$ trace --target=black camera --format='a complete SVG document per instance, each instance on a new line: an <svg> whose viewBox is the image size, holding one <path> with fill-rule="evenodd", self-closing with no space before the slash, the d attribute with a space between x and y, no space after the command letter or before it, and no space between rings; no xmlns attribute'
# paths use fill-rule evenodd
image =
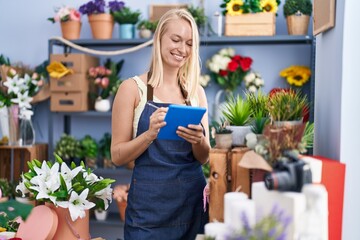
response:
<svg viewBox="0 0 360 240"><path fill-rule="evenodd" d="M287 156L289 161L279 161L274 167L272 172L266 174L264 177L265 186L270 190L289 191L301 192L302 188L304 184L312 183L312 175L310 167L306 162L293 156Z"/></svg>

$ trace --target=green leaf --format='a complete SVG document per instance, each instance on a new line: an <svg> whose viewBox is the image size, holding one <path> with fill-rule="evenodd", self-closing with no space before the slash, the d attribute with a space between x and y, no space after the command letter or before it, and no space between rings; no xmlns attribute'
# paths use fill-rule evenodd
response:
<svg viewBox="0 0 360 240"><path fill-rule="evenodd" d="M62 175L60 173L60 178L61 190L63 190L67 192L68 192L68 191L65 180L64 179Z"/></svg>
<svg viewBox="0 0 360 240"><path fill-rule="evenodd" d="M54 153L55 158L58 163L61 164L63 163L63 161L61 157L56 153Z"/></svg>

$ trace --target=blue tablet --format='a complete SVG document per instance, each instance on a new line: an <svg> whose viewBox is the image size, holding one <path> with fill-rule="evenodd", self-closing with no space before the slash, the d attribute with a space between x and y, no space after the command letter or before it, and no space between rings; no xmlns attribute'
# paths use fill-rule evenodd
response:
<svg viewBox="0 0 360 240"><path fill-rule="evenodd" d="M158 139L175 140L184 140L183 138L179 137L176 133L178 126L186 127L190 124L196 124L194 125L200 124L201 120L203 116L207 109L203 107L196 107L181 105L169 105L167 113L165 117L165 122L167 123L164 127L159 130Z"/></svg>

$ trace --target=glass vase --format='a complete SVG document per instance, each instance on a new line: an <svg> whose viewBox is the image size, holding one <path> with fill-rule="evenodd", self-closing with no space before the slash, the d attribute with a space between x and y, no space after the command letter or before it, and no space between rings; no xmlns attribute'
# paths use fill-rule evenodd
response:
<svg viewBox="0 0 360 240"><path fill-rule="evenodd" d="M19 145L24 146L30 146L35 144L35 133L32 122L31 118L32 112L29 112L24 114L20 116L21 121L20 124Z"/></svg>

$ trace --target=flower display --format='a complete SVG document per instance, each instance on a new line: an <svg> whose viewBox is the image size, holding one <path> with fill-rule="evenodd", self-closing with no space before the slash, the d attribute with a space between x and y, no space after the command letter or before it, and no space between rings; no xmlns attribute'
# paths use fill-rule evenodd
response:
<svg viewBox="0 0 360 240"><path fill-rule="evenodd" d="M200 75L200 85L205 88L206 87L209 85L211 79L209 75L207 74L203 74L205 75Z"/></svg>
<svg viewBox="0 0 360 240"><path fill-rule="evenodd" d="M299 87L303 86L305 83L309 81L311 75L311 71L309 67L305 66L302 66L294 65L284 69L280 72L280 76L286 79L289 84L294 86Z"/></svg>
<svg viewBox="0 0 360 240"><path fill-rule="evenodd" d="M280 4L280 0L223 0L223 2L220 6L220 7L225 9L222 11L223 15L236 16L243 14L249 13L268 12L277 13L278 9L278 5Z"/></svg>
<svg viewBox="0 0 360 240"><path fill-rule="evenodd" d="M105 0L92 0L94 1L89 1L89 2L80 6L79 11L84 15L99 14L104 13L106 12L106 8L109 8L110 12L118 11L122 9L124 6L124 2L115 0L114 1L110 1L108 5L107 6Z"/></svg>
<svg viewBox="0 0 360 240"><path fill-rule="evenodd" d="M54 23L57 22L76 21L81 21L81 16L80 12L76 9L71 7L65 6L61 7L59 7L55 8L55 16L51 18L48 18L48 20Z"/></svg>
<svg viewBox="0 0 360 240"><path fill-rule="evenodd" d="M32 70L28 69L18 66L20 67L11 67L7 72L7 76L6 81L2 83L6 87L5 91L0 91L0 108L5 107L9 107L12 105L16 104L19 106L20 114L25 113L31 109L31 104L30 104L33 99L32 97L40 90L40 88L44 83L44 76Z"/></svg>
<svg viewBox="0 0 360 240"><path fill-rule="evenodd" d="M235 55L235 50L232 48L223 48L206 62L206 66L211 72L214 78L216 83L225 90L230 92L235 91L236 87L240 86L246 74L250 71L253 60L249 57L245 57L240 55Z"/></svg>
<svg viewBox="0 0 360 240"><path fill-rule="evenodd" d="M70 169L68 166L59 156L55 154L56 162L45 161L41 162L37 160L33 160L28 163L29 171L21 176L21 180L16 188L16 191L20 191L24 197L27 194L32 193L37 201L51 203L58 207L68 208L72 221L75 221L76 219L85 217L85 211L94 207L107 209L112 200L112 191L111 184L116 180L99 177L92 172L92 170L85 168L83 161L78 167L72 162Z"/></svg>
<svg viewBox="0 0 360 240"><path fill-rule="evenodd" d="M264 81L259 73L254 71L250 71L245 77L244 80L246 89L250 92L252 92L254 93L259 89L264 86Z"/></svg>

